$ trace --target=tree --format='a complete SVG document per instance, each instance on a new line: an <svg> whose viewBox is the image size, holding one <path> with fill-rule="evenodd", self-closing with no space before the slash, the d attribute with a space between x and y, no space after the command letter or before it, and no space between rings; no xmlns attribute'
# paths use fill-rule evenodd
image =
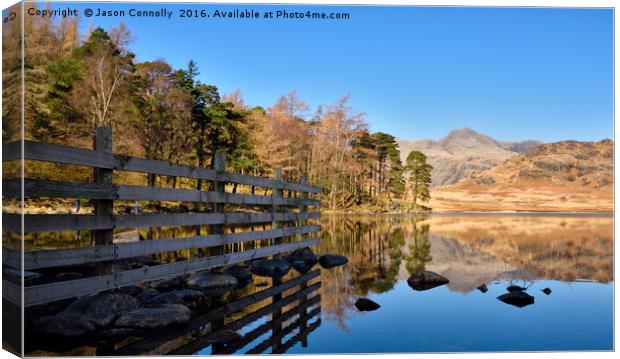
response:
<svg viewBox="0 0 620 359"><path fill-rule="evenodd" d="M422 152L416 151L411 151L406 160L406 165L405 169L408 173L408 184L412 197L412 207L414 211L423 210L428 210L429 208L421 205L422 202L428 202L430 199L430 193L429 189L431 181L431 171L433 167L427 163L427 157Z"/></svg>
<svg viewBox="0 0 620 359"><path fill-rule="evenodd" d="M153 159L166 159L172 162L179 162L180 158L189 148L191 124L191 99L188 93L177 84L171 67L163 59L158 61L141 63L136 68L136 76L134 92L136 97L136 101L140 116L133 121L133 126L138 136L139 142L143 149L146 158ZM155 175L150 175L149 180L149 185L154 186Z"/></svg>
<svg viewBox="0 0 620 359"><path fill-rule="evenodd" d="M377 173L378 177L378 192L389 197L393 194L399 196L404 193L403 176L403 171L398 144L395 137L389 134L381 132L378 132L371 135L371 137L377 153L378 165L378 169Z"/></svg>
<svg viewBox="0 0 620 359"><path fill-rule="evenodd" d="M111 30L109 34L101 28L96 28L85 43L77 51L77 55L81 60L83 75L82 87L79 92L85 94L87 113L93 126L111 126L111 115L117 95L133 70L133 54L127 50L126 46L132 39L131 34L121 22L119 28Z"/></svg>

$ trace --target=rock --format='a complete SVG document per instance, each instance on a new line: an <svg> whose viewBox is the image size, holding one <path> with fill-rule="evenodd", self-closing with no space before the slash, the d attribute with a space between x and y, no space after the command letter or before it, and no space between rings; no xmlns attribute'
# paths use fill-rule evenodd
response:
<svg viewBox="0 0 620 359"><path fill-rule="evenodd" d="M417 291L423 291L431 289L449 283L448 279L436 273L430 271L422 270L417 270L407 281L409 286L413 289Z"/></svg>
<svg viewBox="0 0 620 359"><path fill-rule="evenodd" d="M122 313L137 308L139 304L137 299L129 295L122 293L117 293L113 294L98 294L80 298L72 303L63 311L57 315L74 316L79 317L81 321L89 322L96 326L104 326L111 323Z"/></svg>
<svg viewBox="0 0 620 359"><path fill-rule="evenodd" d="M95 330L95 325L88 321L83 321L79 316L65 315L56 314L58 315L43 317L37 320L33 329L37 332L49 335L70 337L81 336Z"/></svg>
<svg viewBox="0 0 620 359"><path fill-rule="evenodd" d="M297 261L293 261L291 265L293 269L295 269L298 273L303 275L304 274L308 273L311 268L311 266L305 262L303 261L295 260Z"/></svg>
<svg viewBox="0 0 620 359"><path fill-rule="evenodd" d="M361 311L372 311L376 310L380 308L380 305L373 301L367 298L359 298L355 303L356 308Z"/></svg>
<svg viewBox="0 0 620 359"><path fill-rule="evenodd" d="M496 298L505 303L518 307L524 307L531 304L534 304L534 297L530 295L523 291L514 291L507 293Z"/></svg>
<svg viewBox="0 0 620 359"><path fill-rule="evenodd" d="M319 262L322 268L327 269L343 265L347 263L348 263L348 259L346 257L338 255L334 255L326 254L327 255L323 255L319 258Z"/></svg>
<svg viewBox="0 0 620 359"><path fill-rule="evenodd" d="M310 268L319 262L317 256L313 253L311 249L307 247L303 248L297 249L284 258L291 264L298 261L303 262Z"/></svg>
<svg viewBox="0 0 620 359"><path fill-rule="evenodd" d="M201 290L205 295L212 296L218 296L222 295L238 286L238 282L235 277L225 274L213 274L206 271L204 272L200 272L187 277L185 281L188 287Z"/></svg>
<svg viewBox="0 0 620 359"><path fill-rule="evenodd" d="M119 327L125 327L145 329L150 329L161 328L176 324L180 324L189 320L191 316L191 313L189 309L183 305L179 304L165 304L157 307L147 307L139 308L123 314L116 320L115 325Z"/></svg>
<svg viewBox="0 0 620 359"><path fill-rule="evenodd" d="M148 288L138 295L137 294L136 299L141 303L146 303L156 296L160 295L160 292L155 289L151 288Z"/></svg>
<svg viewBox="0 0 620 359"><path fill-rule="evenodd" d="M71 337L72 336L80 336L92 331L99 327L105 326L111 323L120 315L124 312L137 308L138 304L138 300L131 296L121 293L117 293L99 294L80 298L69 305L62 311L52 316L43 317L36 321L34 330L41 333Z"/></svg>
<svg viewBox="0 0 620 359"><path fill-rule="evenodd" d="M259 276L262 276L274 278L279 278L287 274L290 269L290 265L286 260L282 259L263 259L252 262L250 268L251 272Z"/></svg>
<svg viewBox="0 0 620 359"><path fill-rule="evenodd" d="M244 283L248 283L252 281L252 275L249 270L245 267L238 265L234 265L232 266L227 268L224 272L224 274L226 274L236 278L239 283L240 284Z"/></svg>
<svg viewBox="0 0 620 359"><path fill-rule="evenodd" d="M524 288L519 286L513 285L510 286L505 289L509 292L523 291L526 289Z"/></svg>
<svg viewBox="0 0 620 359"><path fill-rule="evenodd" d="M163 281L158 283L154 286L154 288L161 292L165 292L177 289L181 289L183 288L185 283L181 276L179 276L172 279Z"/></svg>
<svg viewBox="0 0 620 359"><path fill-rule="evenodd" d="M143 292L143 288L140 287L135 285L129 285L131 286L127 286L120 288L120 292L131 296L136 297L142 293Z"/></svg>
<svg viewBox="0 0 620 359"><path fill-rule="evenodd" d="M479 286L476 289L483 293L486 293L488 290L487 286L485 285L487 284L483 284Z"/></svg>
<svg viewBox="0 0 620 359"><path fill-rule="evenodd" d="M217 331L212 335L209 338L208 342L210 343L227 344L242 338L242 335L241 335L235 331L227 329L224 329Z"/></svg>
<svg viewBox="0 0 620 359"><path fill-rule="evenodd" d="M203 293L197 290L189 289L184 289L182 290L177 290L160 294L152 298L147 301L147 306L156 306L164 304L195 304L196 301L198 301L204 297Z"/></svg>
<svg viewBox="0 0 620 359"><path fill-rule="evenodd" d="M542 292L546 294L546 295L550 295L552 292L553 291L549 288L547 287L543 289Z"/></svg>

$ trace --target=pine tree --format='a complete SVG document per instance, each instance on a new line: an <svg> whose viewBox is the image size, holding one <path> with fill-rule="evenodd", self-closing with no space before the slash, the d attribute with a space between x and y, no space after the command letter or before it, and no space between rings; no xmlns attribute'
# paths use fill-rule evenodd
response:
<svg viewBox="0 0 620 359"><path fill-rule="evenodd" d="M424 211L431 209L420 204L430 200L430 193L429 189L431 182L431 171L433 167L427 163L427 156L418 151L411 151L406 160L406 165L405 169L408 173L408 185L409 185L412 197L412 207L414 211L422 210Z"/></svg>

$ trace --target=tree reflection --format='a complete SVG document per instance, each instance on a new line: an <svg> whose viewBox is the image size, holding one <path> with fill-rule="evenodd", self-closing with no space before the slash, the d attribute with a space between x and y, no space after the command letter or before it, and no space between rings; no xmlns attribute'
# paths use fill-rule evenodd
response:
<svg viewBox="0 0 620 359"><path fill-rule="evenodd" d="M429 233L430 225L426 223L422 223L424 218L419 219L415 218L413 220L412 233L411 237L413 241L409 245L409 256L407 256L406 265L406 269L409 274L410 275L419 270L425 270L426 264L427 263L432 261L431 249L431 245L429 241Z"/></svg>

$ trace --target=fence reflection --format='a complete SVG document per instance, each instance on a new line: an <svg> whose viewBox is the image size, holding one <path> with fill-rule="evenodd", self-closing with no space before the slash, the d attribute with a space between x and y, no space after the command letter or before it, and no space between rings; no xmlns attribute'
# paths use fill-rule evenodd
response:
<svg viewBox="0 0 620 359"><path fill-rule="evenodd" d="M321 270L317 270L280 283L276 283L271 287L220 306L192 319L185 325L162 332L150 333L141 338L125 339L110 346L98 348L97 355L153 355L230 354L239 353L256 354L268 352L275 354L284 353L297 343L307 347L309 334L320 326L321 298L317 292L321 285L321 281L317 281ZM260 323L266 317L270 319L241 335L242 329ZM249 313L245 313L249 308L253 308L264 302L268 303ZM267 334L268 338L258 341Z"/></svg>

